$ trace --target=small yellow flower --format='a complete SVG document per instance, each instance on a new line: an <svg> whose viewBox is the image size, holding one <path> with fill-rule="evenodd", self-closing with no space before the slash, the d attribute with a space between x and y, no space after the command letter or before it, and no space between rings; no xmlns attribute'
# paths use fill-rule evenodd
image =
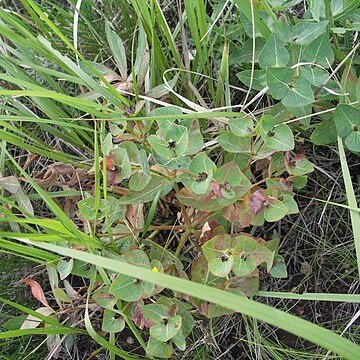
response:
<svg viewBox="0 0 360 360"><path fill-rule="evenodd" d="M152 269L153 272L158 273L159 271L159 270L155 265Z"/></svg>

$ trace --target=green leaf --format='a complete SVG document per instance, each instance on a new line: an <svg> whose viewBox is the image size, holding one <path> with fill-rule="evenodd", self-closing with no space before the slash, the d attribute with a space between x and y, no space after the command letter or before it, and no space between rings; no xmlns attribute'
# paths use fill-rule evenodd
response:
<svg viewBox="0 0 360 360"><path fill-rule="evenodd" d="M169 317L170 308L167 306L161 304L153 303L155 304L151 304L143 306L142 307L142 312L145 320L148 322L156 324L161 323L164 319Z"/></svg>
<svg viewBox="0 0 360 360"><path fill-rule="evenodd" d="M295 83L290 86L288 91L286 95L282 99L283 106L290 107L305 106L311 104L315 101L313 92L310 84L305 77L301 76L295 81Z"/></svg>
<svg viewBox="0 0 360 360"><path fill-rule="evenodd" d="M154 287L153 284L145 282L135 277L131 277L126 275L119 274L114 281L111 286L109 292L116 297L122 300L129 302L133 302L138 301L144 296L150 295Z"/></svg>
<svg viewBox="0 0 360 360"><path fill-rule="evenodd" d="M275 255L273 265L269 272L272 277L277 278L287 278L287 271L285 262L282 256L278 255Z"/></svg>
<svg viewBox="0 0 360 360"><path fill-rule="evenodd" d="M72 299L70 297L63 289L59 288L55 288L54 290L54 294L55 298L63 302L70 303L72 303Z"/></svg>
<svg viewBox="0 0 360 360"><path fill-rule="evenodd" d="M124 81L127 77L127 64L125 47L124 47L122 39L112 30L111 30L110 26L108 22L106 22L105 25L106 34L108 43L113 54L120 73Z"/></svg>
<svg viewBox="0 0 360 360"><path fill-rule="evenodd" d="M347 136L345 140L345 144L349 150L356 152L360 152L360 129L357 131L353 131Z"/></svg>
<svg viewBox="0 0 360 360"><path fill-rule="evenodd" d="M319 19L321 18L325 18L325 6L324 1L327 1L325 0L310 0L309 3L309 7L314 19L317 21L321 20Z"/></svg>
<svg viewBox="0 0 360 360"><path fill-rule="evenodd" d="M295 214L299 213L299 209L297 204L293 197L293 196L288 193L287 193L283 195L282 202L287 208L288 209L287 214L288 215Z"/></svg>
<svg viewBox="0 0 360 360"><path fill-rule="evenodd" d="M150 172L146 172L143 170L137 170L131 177L129 183L129 188L134 191L140 191L144 189L147 184L151 181L151 177Z"/></svg>
<svg viewBox="0 0 360 360"><path fill-rule="evenodd" d="M251 149L251 140L250 138L246 138L234 135L232 132L229 131L224 133L217 137L217 140L220 146L226 151L230 153L250 153Z"/></svg>
<svg viewBox="0 0 360 360"><path fill-rule="evenodd" d="M150 336L154 337L155 339L159 341L166 342L173 338L180 330L182 325L182 320L181 316L177 315L167 318L163 319L161 323L158 323L150 327Z"/></svg>
<svg viewBox="0 0 360 360"><path fill-rule="evenodd" d="M176 346L179 350L183 351L186 350L186 340L184 334L183 336L182 328L172 339L172 341Z"/></svg>
<svg viewBox="0 0 360 360"><path fill-rule="evenodd" d="M247 192L251 187L251 183L245 175L241 172L239 168L234 161L229 161L216 170L214 174L213 178L220 186L220 191L222 196L227 199L231 199L235 196L234 200L242 198Z"/></svg>
<svg viewBox="0 0 360 360"><path fill-rule="evenodd" d="M268 68L266 72L266 81L272 96L276 99L281 100L288 93L289 89L289 84L293 81L294 73L290 68Z"/></svg>
<svg viewBox="0 0 360 360"><path fill-rule="evenodd" d="M102 325L102 331L104 331L110 333L117 333L122 331L125 327L125 321L123 317L119 314L111 310L107 309L104 310Z"/></svg>
<svg viewBox="0 0 360 360"><path fill-rule="evenodd" d="M148 137L148 141L152 149L161 157L166 160L170 160L176 156L174 152L170 147L171 142L167 142L159 137L158 135L151 135Z"/></svg>
<svg viewBox="0 0 360 360"><path fill-rule="evenodd" d="M288 23L284 22L275 22L273 25L274 33L278 36L280 40L286 43L291 42L292 40L292 29L290 25Z"/></svg>
<svg viewBox="0 0 360 360"><path fill-rule="evenodd" d="M232 253L233 246L232 239L229 235L225 234L220 234L207 241L202 247L203 251L207 261L209 270L216 276L223 277L227 276L230 272L234 263L234 257Z"/></svg>
<svg viewBox="0 0 360 360"><path fill-rule="evenodd" d="M317 64L325 68L327 68L333 63L334 59L334 54L330 42L328 33L325 34L319 37L303 48L302 53L302 60L305 62L309 62Z"/></svg>
<svg viewBox="0 0 360 360"><path fill-rule="evenodd" d="M301 72L309 82L311 84L315 86L319 86L323 84L327 79L329 75L327 71L316 66L310 65L303 65L305 66L301 66L300 70Z"/></svg>
<svg viewBox="0 0 360 360"><path fill-rule="evenodd" d="M164 358L170 358L173 352L173 350L172 343L166 343L159 341L154 338L150 336L149 340L146 347L146 351L147 355L151 357Z"/></svg>
<svg viewBox="0 0 360 360"><path fill-rule="evenodd" d="M160 190L160 196L163 196L170 192L174 184L174 180L169 180L165 178L158 175L152 175L150 182L140 191L130 191L120 198L119 201L120 204L140 204L150 202L155 198Z"/></svg>
<svg viewBox="0 0 360 360"><path fill-rule="evenodd" d="M61 281L62 280L63 280L71 273L73 266L73 259L69 259L68 261L64 260L60 260L57 264L57 270L59 273Z"/></svg>
<svg viewBox="0 0 360 360"><path fill-rule="evenodd" d="M295 145L294 141L294 137L292 132L289 126L285 124L279 124L267 132L263 131L261 133L262 138L266 146L273 150L282 151L293 150Z"/></svg>
<svg viewBox="0 0 360 360"><path fill-rule="evenodd" d="M229 60L229 65L245 63L251 63L251 62L253 58L253 39L249 39L244 42L244 45L240 47L240 48L230 55ZM265 41L262 37L258 37L256 38L255 39L255 62L258 62L259 55L264 46L266 42Z"/></svg>
<svg viewBox="0 0 360 360"><path fill-rule="evenodd" d="M265 84L265 76L266 72L265 69L261 69L263 70L254 70L253 74L253 78L252 85L251 89L258 91L260 91L264 88ZM251 75L251 70L245 70L236 74L237 78L248 87L250 87Z"/></svg>
<svg viewBox="0 0 360 360"><path fill-rule="evenodd" d="M235 259L233 269L234 273L239 276L246 276L252 273L256 268L256 263L254 259L240 256L236 256Z"/></svg>
<svg viewBox="0 0 360 360"><path fill-rule="evenodd" d="M114 307L117 301L117 299L111 295L110 295L108 286L104 286L99 288L93 293L92 297L95 302L103 308L112 310Z"/></svg>
<svg viewBox="0 0 360 360"><path fill-rule="evenodd" d="M216 170L216 166L212 160L204 153L199 153L190 163L188 168L191 178L187 177L185 173L182 180L186 186L190 188L194 193L199 194L204 194L208 189L213 176L213 172Z"/></svg>
<svg viewBox="0 0 360 360"><path fill-rule="evenodd" d="M12 317L8 320L3 323L2 323L1 327L5 329L10 331L15 330L19 330L26 319L28 317L25 315L19 315L21 316L16 316Z"/></svg>
<svg viewBox="0 0 360 360"><path fill-rule="evenodd" d="M266 221L271 222L275 222L283 218L287 214L288 210L286 206L279 200L268 196L267 199L267 205L264 209L264 217Z"/></svg>
<svg viewBox="0 0 360 360"><path fill-rule="evenodd" d="M124 148L120 147L116 147L110 152L109 158L110 158L112 163L116 168L120 170L120 180L122 180L130 177L131 173L131 166L129 158L127 152Z"/></svg>
<svg viewBox="0 0 360 360"><path fill-rule="evenodd" d="M338 136L344 138L348 136L351 132L356 131L360 128L360 111L349 105L340 104L336 107L335 114L335 119L334 117L336 129Z"/></svg>
<svg viewBox="0 0 360 360"><path fill-rule="evenodd" d="M114 281L111 286L109 292L116 297L120 299L125 301L132 302L139 301L143 294L142 281L136 278L131 277L126 275L119 274Z"/></svg>
<svg viewBox="0 0 360 360"><path fill-rule="evenodd" d="M298 158L297 160L296 156L294 159L286 163L287 170L291 175L298 176L306 175L314 170L312 163L307 159L304 157Z"/></svg>
<svg viewBox="0 0 360 360"><path fill-rule="evenodd" d="M285 48L284 44L275 34L271 34L267 42L263 48L259 56L259 63L260 67L264 68L273 67L278 68L285 67L288 63L290 59L290 55L286 48Z"/></svg>
<svg viewBox="0 0 360 360"><path fill-rule="evenodd" d="M190 174L193 175L198 175L204 172L212 174L216 169L216 165L214 163L205 153L201 153L194 158L189 165L188 169Z"/></svg>
<svg viewBox="0 0 360 360"><path fill-rule="evenodd" d="M250 115L246 114L242 114L239 118L233 118L229 119L229 127L232 133L237 136L243 137L248 135L252 133L254 129L254 123Z"/></svg>
<svg viewBox="0 0 360 360"><path fill-rule="evenodd" d="M298 44L303 45L307 45L324 33L328 24L328 21L315 22L305 21L301 21L294 26L293 33L293 41Z"/></svg>
<svg viewBox="0 0 360 360"><path fill-rule="evenodd" d="M330 144L336 141L337 137L337 133L335 123L333 117L326 119L321 123L315 127L313 132L310 137L310 140L316 145L325 145Z"/></svg>
<svg viewBox="0 0 360 360"><path fill-rule="evenodd" d="M184 155L185 152L188 146L189 138L186 126L177 125L171 122L163 121L161 126L157 132L157 135L152 135L148 137L148 141L153 149L158 155L167 160Z"/></svg>

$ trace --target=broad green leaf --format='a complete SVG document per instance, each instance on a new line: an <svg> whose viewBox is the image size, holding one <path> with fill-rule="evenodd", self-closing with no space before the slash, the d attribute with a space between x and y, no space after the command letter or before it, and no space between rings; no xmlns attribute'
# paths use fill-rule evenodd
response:
<svg viewBox="0 0 360 360"><path fill-rule="evenodd" d="M123 317L119 314L111 310L107 309L104 310L104 311L102 323L102 331L104 331L110 333L117 333L122 331L125 327L125 321Z"/></svg>
<svg viewBox="0 0 360 360"><path fill-rule="evenodd" d="M174 151L175 151L176 156L182 156L187 148L189 139L188 136L187 127L180 125L173 124L165 129L159 129L158 134L165 138L168 147Z"/></svg>
<svg viewBox="0 0 360 360"><path fill-rule="evenodd" d="M330 144L336 141L337 137L337 135L335 123L333 118L332 117L325 120L320 124L315 127L313 132L311 135L310 140L316 145L325 145Z"/></svg>
<svg viewBox="0 0 360 360"><path fill-rule="evenodd" d="M303 45L307 45L324 33L326 28L328 24L328 21L313 22L307 21L301 21L294 26L293 33L293 41L298 44Z"/></svg>
<svg viewBox="0 0 360 360"><path fill-rule="evenodd" d="M194 129L190 131L188 135L188 145L184 153L184 155L192 155L202 150L204 144L203 137L199 128Z"/></svg>
<svg viewBox="0 0 360 360"><path fill-rule="evenodd" d="M229 127L232 133L237 136L243 137L248 135L251 134L254 128L254 123L250 115L244 114L238 118L233 118L229 119Z"/></svg>
<svg viewBox="0 0 360 360"><path fill-rule="evenodd" d="M167 160L184 155L185 152L188 146L189 138L186 126L177 125L171 122L164 121L162 125L157 132L157 135L150 135L148 138L149 143L153 149L158 155Z"/></svg>
<svg viewBox="0 0 360 360"><path fill-rule="evenodd" d="M1 326L2 328L10 331L15 330L19 330L26 319L28 317L25 315L22 315L18 316L14 316L12 317L8 320L3 323L2 324Z"/></svg>
<svg viewBox="0 0 360 360"><path fill-rule="evenodd" d="M134 191L140 191L144 189L147 184L151 181L151 177L150 172L146 172L143 170L137 170L131 177L129 183L129 188Z"/></svg>
<svg viewBox="0 0 360 360"><path fill-rule="evenodd" d="M108 22L106 22L105 25L106 34L108 43L112 52L114 56L115 61L118 67L119 71L121 75L124 80L127 78L127 64L126 53L124 45L122 40L113 30L112 31Z"/></svg>
<svg viewBox="0 0 360 360"><path fill-rule="evenodd" d="M299 190L305 187L307 183L307 176L290 176L288 179L290 182L294 187L294 188Z"/></svg>
<svg viewBox="0 0 360 360"><path fill-rule="evenodd" d="M280 100L285 97L289 90L289 86L292 82L294 77L294 71L289 68L268 68L266 72L266 81L270 91L271 95L276 99Z"/></svg>
<svg viewBox="0 0 360 360"><path fill-rule="evenodd" d="M301 72L309 82L311 85L318 86L322 85L327 79L329 75L327 71L316 66L310 65L303 65L305 66L301 66L300 70Z"/></svg>
<svg viewBox="0 0 360 360"><path fill-rule="evenodd" d="M303 62L309 62L317 64L325 68L327 68L333 63L334 59L334 54L330 42L328 33L326 33L319 37L304 47L301 54Z"/></svg>
<svg viewBox="0 0 360 360"><path fill-rule="evenodd" d="M344 69L343 69L340 82L341 86L341 92L347 93L347 99L351 102L356 102L357 100L357 89L358 81L357 74L355 69L351 64L350 62L346 64Z"/></svg>
<svg viewBox="0 0 360 360"><path fill-rule="evenodd" d="M68 261L66 260L60 260L57 264L57 270L59 273L61 281L62 280L63 280L71 273L73 266L73 259L69 259Z"/></svg>
<svg viewBox="0 0 360 360"><path fill-rule="evenodd" d="M150 283L146 282L135 277L127 276L128 275L119 274L114 281L110 287L109 293L120 299L128 302L132 302L139 301L143 296L147 297L154 289L154 285Z"/></svg>
<svg viewBox="0 0 360 360"><path fill-rule="evenodd" d="M326 0L310 0L309 3L309 7L314 19L317 21L321 20L319 19L321 18L325 18L325 5L324 1L328 1Z"/></svg>
<svg viewBox="0 0 360 360"><path fill-rule="evenodd" d="M72 303L72 299L70 297L63 289L59 288L55 288L53 291L54 295L56 299L66 303Z"/></svg>
<svg viewBox="0 0 360 360"><path fill-rule="evenodd" d="M143 306L142 307L142 311L144 318L147 322L153 323L155 324L160 323L165 319L170 317L169 313L171 312L170 307L161 304L153 303L155 304L150 304Z"/></svg>
<svg viewBox="0 0 360 360"><path fill-rule="evenodd" d="M174 142L172 141L167 142L166 139L162 139L157 135L151 135L148 137L148 141L152 149L161 157L166 160L169 160L175 157L176 157L176 155L172 148Z"/></svg>
<svg viewBox="0 0 360 360"><path fill-rule="evenodd" d="M223 253L218 253L218 258L213 258L209 260L208 261L208 268L210 272L216 276L221 277L226 277L230 272L231 271L234 264L234 256L230 255L227 255Z"/></svg>
<svg viewBox="0 0 360 360"><path fill-rule="evenodd" d="M305 106L311 104L315 101L313 92L310 84L305 77L301 76L295 81L295 83L290 86L288 91L282 99L283 106L290 107Z"/></svg>
<svg viewBox="0 0 360 360"><path fill-rule="evenodd" d="M163 196L170 192L174 184L174 180L169 180L165 178L158 175L152 175L150 182L140 191L130 191L120 198L119 201L120 204L138 204L150 202L156 197L160 190L160 196Z"/></svg>
<svg viewBox="0 0 360 360"><path fill-rule="evenodd" d="M287 165L287 170L291 175L298 176L306 175L314 170L314 168L312 164L309 160L304 157L302 157L302 158L290 161Z"/></svg>
<svg viewBox="0 0 360 360"><path fill-rule="evenodd" d="M106 309L108 309L112 310L116 304L117 300L114 296L110 295L108 286L104 286L99 288L93 293L92 298L97 304Z"/></svg>
<svg viewBox="0 0 360 360"><path fill-rule="evenodd" d="M292 195L288 194L284 194L282 200L281 200L283 204L287 207L288 211L287 210L287 215L295 214L299 213L299 209L297 204Z"/></svg>
<svg viewBox="0 0 360 360"><path fill-rule="evenodd" d="M245 63L251 63L253 58L253 39L249 39L245 41L243 46L242 46L237 50L229 56L229 65ZM255 61L257 64L259 56L259 55L264 46L266 42L265 41L262 37L259 37L255 38Z"/></svg>
<svg viewBox="0 0 360 360"><path fill-rule="evenodd" d="M246 256L236 256L235 259L233 269L234 273L239 276L246 276L252 273L256 268L256 264L255 260L251 258L247 258Z"/></svg>
<svg viewBox="0 0 360 360"><path fill-rule="evenodd" d="M216 170L216 166L214 163L205 153L201 153L194 158L189 165L188 170L189 168L189 173L192 175L198 175L204 172L207 173L211 173L211 174Z"/></svg>
<svg viewBox="0 0 360 360"><path fill-rule="evenodd" d="M234 135L232 132L229 131L224 133L217 137L217 140L221 147L226 151L232 153L250 153L251 149L251 140L250 138L246 138Z"/></svg>
<svg viewBox="0 0 360 360"><path fill-rule="evenodd" d="M356 152L360 152L360 129L356 131L352 131L345 139L345 144L349 150Z"/></svg>
<svg viewBox="0 0 360 360"><path fill-rule="evenodd" d="M120 172L120 180L122 180L130 177L131 173L131 166L129 158L127 152L124 148L119 147L115 147L110 153L109 158L110 158L112 163Z"/></svg>
<svg viewBox="0 0 360 360"><path fill-rule="evenodd" d="M173 347L171 342L169 343L161 342L150 336L150 337L147 343L146 350L147 355L153 358L153 357L162 358L170 358L172 355L173 351Z"/></svg>
<svg viewBox="0 0 360 360"><path fill-rule="evenodd" d="M274 34L272 34L263 48L259 56L259 63L260 67L264 68L273 67L278 68L285 67L288 63L290 59L290 55L285 47L283 42Z"/></svg>
<svg viewBox="0 0 360 360"><path fill-rule="evenodd" d="M258 91L261 91L265 86L265 76L266 72L265 69L261 69L263 70L254 70L253 74L253 78L252 85L251 89ZM251 74L251 70L245 70L236 74L239 80L243 83L248 87L250 87Z"/></svg>
<svg viewBox="0 0 360 360"><path fill-rule="evenodd" d="M294 141L294 137L292 132L289 126L285 124L280 124L277 126L273 127L273 129L267 132L262 132L261 136L264 141L265 145L274 150L282 151L293 150L295 145Z"/></svg>
<svg viewBox="0 0 360 360"><path fill-rule="evenodd" d="M270 222L274 222L279 220L286 216L287 212L288 211L286 206L279 200L274 198L269 198L268 196L267 201L267 205L264 209L264 217L266 221Z"/></svg>
<svg viewBox="0 0 360 360"><path fill-rule="evenodd" d="M336 108L335 113L335 117L334 117L336 129L338 136L344 138L350 134L351 132L360 130L360 111L349 105L339 104Z"/></svg>
<svg viewBox="0 0 360 360"><path fill-rule="evenodd" d="M292 29L290 25L288 23L284 22L275 22L273 25L274 32L278 37L280 40L286 43L291 42L292 40Z"/></svg>
<svg viewBox="0 0 360 360"><path fill-rule="evenodd" d="M288 276L287 271L286 265L284 260L282 256L278 255L275 255L274 262L273 266L272 267L269 272L272 277L277 278L285 278Z"/></svg>
<svg viewBox="0 0 360 360"><path fill-rule="evenodd" d="M186 339L183 333L182 328L172 339L173 344L175 344L178 349L182 351L186 350Z"/></svg>
<svg viewBox="0 0 360 360"><path fill-rule="evenodd" d="M235 196L234 200L242 198L251 187L251 183L248 179L240 170L234 161L229 161L216 170L214 174L213 179L219 184L220 190L221 196L227 199L231 199ZM215 191L213 188L213 192ZM220 194L216 195L220 196Z"/></svg>
<svg viewBox="0 0 360 360"><path fill-rule="evenodd" d="M202 247L205 257L208 262L208 266L210 271L216 276L223 277L227 276L231 270L234 263L234 256L232 255L233 249L233 244L232 239L229 235L225 234L219 234L214 237L210 240L205 243Z"/></svg>
<svg viewBox="0 0 360 360"><path fill-rule="evenodd" d="M164 318L162 322L153 325L150 329L150 336L154 337L155 339L159 341L166 342L173 338L180 330L182 325L182 320L181 316L177 315L176 315L169 318Z"/></svg>
<svg viewBox="0 0 360 360"><path fill-rule="evenodd" d="M194 193L199 194L204 194L208 189L211 182L213 176L213 172L216 170L216 166L212 160L204 153L200 153L191 161L188 168L190 176L189 178L186 173L182 178L184 185L191 189Z"/></svg>

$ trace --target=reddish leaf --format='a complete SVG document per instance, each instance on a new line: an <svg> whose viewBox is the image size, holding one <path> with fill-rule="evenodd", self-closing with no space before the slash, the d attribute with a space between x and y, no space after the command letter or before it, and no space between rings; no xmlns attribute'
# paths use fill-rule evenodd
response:
<svg viewBox="0 0 360 360"><path fill-rule="evenodd" d="M264 207L264 205L266 201L266 197L263 189L259 189L253 193L250 197L250 206L254 214L257 215Z"/></svg>
<svg viewBox="0 0 360 360"><path fill-rule="evenodd" d="M32 295L44 305L44 306L49 307L50 307L46 299L43 291L40 285L37 281L30 279L21 279L22 282L30 286L31 288Z"/></svg>

